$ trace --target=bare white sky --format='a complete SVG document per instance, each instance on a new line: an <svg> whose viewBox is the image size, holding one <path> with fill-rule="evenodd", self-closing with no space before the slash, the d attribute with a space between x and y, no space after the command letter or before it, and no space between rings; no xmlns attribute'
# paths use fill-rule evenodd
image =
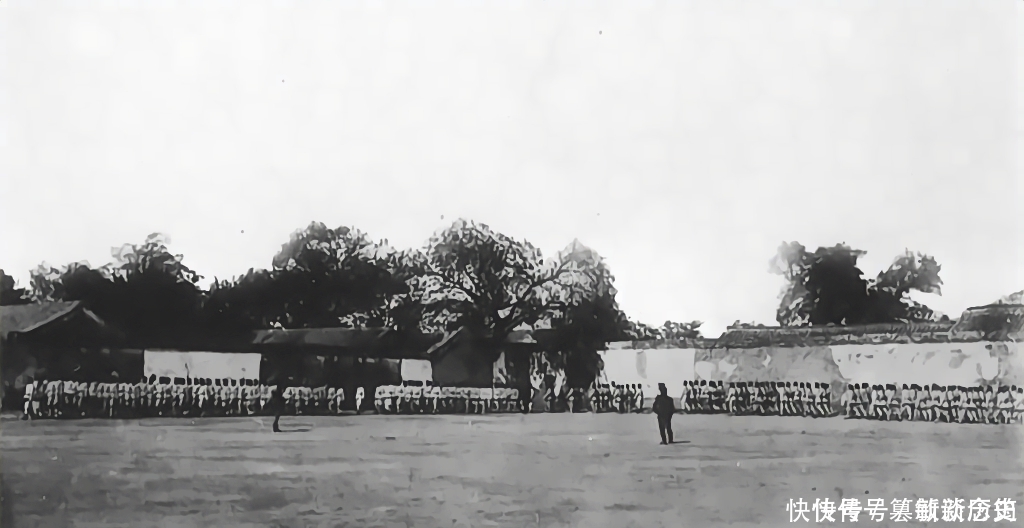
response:
<svg viewBox="0 0 1024 528"><path fill-rule="evenodd" d="M943 266L944 296L918 298L949 315L1024 288L1024 189L1020 170L1021 2L823 2L810 1L592 2L455 1L409 2L20 2L0 4L0 89L1 265L25 284L29 269L43 261L56 265L84 259L97 266L110 260L110 247L163 231L191 266L209 278L239 275L250 267L264 267L291 232L313 220L356 227L399 246L417 246L456 217L470 217L554 253L576 237L605 256L617 277L621 303L629 314L646 322L701 319L712 336L737 319L772 324L781 280L767 272L767 262L784 239L814 247L844 242L869 252L861 267L872 276L905 248L932 253Z"/></svg>

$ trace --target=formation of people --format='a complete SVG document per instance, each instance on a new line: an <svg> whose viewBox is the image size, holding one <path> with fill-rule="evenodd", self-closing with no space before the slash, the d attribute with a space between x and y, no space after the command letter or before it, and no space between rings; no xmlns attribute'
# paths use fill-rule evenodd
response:
<svg viewBox="0 0 1024 528"><path fill-rule="evenodd" d="M720 414L743 415L824 417L833 415L830 384L818 382L735 382L726 384L721 381L685 381L683 393L680 399L682 413L692 414Z"/></svg>
<svg viewBox="0 0 1024 528"><path fill-rule="evenodd" d="M186 383L162 383L153 378L139 383L109 383L70 381L34 381L25 387L24 418L116 418L230 416L272 415L278 413L293 415L338 415L348 412L376 411L381 414L477 414L530 412L532 398L521 399L518 388L460 388L410 384L378 386L370 396L362 386L348 392L340 387L286 387L278 393L278 386L261 385L255 380L225 380L193 379ZM863 383L848 385L841 398L841 412L851 418L897 421L931 421L957 423L1021 423L1024 418L1024 387L1010 386L901 385L871 385ZM688 414L711 414L824 417L834 415L830 384L814 382L725 382L701 380L685 381L678 411ZM634 413L645 411L645 395L640 384L596 384L587 389L566 389L556 398L553 390L542 393L549 411Z"/></svg>
<svg viewBox="0 0 1024 528"><path fill-rule="evenodd" d="M36 418L120 418L226 416L270 415L278 411L270 408L270 403L278 387L258 384L255 380L224 380L196 379L186 383L161 383L154 378L138 383L107 383L58 380L34 381L26 386L23 419ZM362 411L365 390L359 386L354 392L355 405L351 408L346 405L346 394L342 388L324 386L320 387L287 387L282 390L280 396L285 414L308 415L325 415L340 414L347 410Z"/></svg>
<svg viewBox="0 0 1024 528"><path fill-rule="evenodd" d="M568 389L565 398L566 409L570 412L585 412L591 410L600 413L616 412L621 413L629 413L640 412L644 409L645 397L640 384L619 384L614 382L609 384L598 384L589 391L573 388ZM548 408L555 408L551 394L546 397ZM586 406L588 400L591 407Z"/></svg>
<svg viewBox="0 0 1024 528"><path fill-rule="evenodd" d="M955 385L942 386L937 384L929 385L903 384L901 389L894 384L873 384L849 384L840 401L848 417L889 421L926 421L952 423L971 423L990 424L1021 423L1024 415L1024 388L1004 385L1000 386L992 385L967 387Z"/></svg>
<svg viewBox="0 0 1024 528"><path fill-rule="evenodd" d="M418 385L404 383L400 385L377 386L374 395L374 406L379 414L468 414L513 413L522 411L518 390L513 388L470 388L434 386L430 384Z"/></svg>

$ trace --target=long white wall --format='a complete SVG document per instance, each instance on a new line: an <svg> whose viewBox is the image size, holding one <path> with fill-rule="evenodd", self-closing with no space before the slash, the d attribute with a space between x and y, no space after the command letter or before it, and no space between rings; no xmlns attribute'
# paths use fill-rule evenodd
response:
<svg viewBox="0 0 1024 528"><path fill-rule="evenodd" d="M621 347L603 352L605 379L619 383L640 383L654 392L659 382L667 385L671 395L681 390L681 381L696 379L739 381L795 381L845 383L906 383L972 386L997 380L1003 384L1024 384L1024 357L1019 351L1019 342L979 342L953 343L904 343L737 349L636 349Z"/></svg>
<svg viewBox="0 0 1024 528"><path fill-rule="evenodd" d="M144 355L144 374L147 379L152 375L171 378L182 377L220 379L259 379L261 355L256 353L228 353L145 350Z"/></svg>
<svg viewBox="0 0 1024 528"><path fill-rule="evenodd" d="M857 345L830 346L832 357L844 378L855 383L908 383L971 386L994 380L1001 372L1001 356L1003 356L1003 374L1008 374L1014 360L1020 361L1014 345L1010 351L1007 343L972 342L968 343Z"/></svg>
<svg viewBox="0 0 1024 528"><path fill-rule="evenodd" d="M683 392L683 381L695 379L694 362L696 349L642 349L641 350L621 349L602 351L601 358L604 364L603 377L609 382L620 384L641 384L646 398L653 398L657 393L658 383L665 383L670 396L677 397Z"/></svg>

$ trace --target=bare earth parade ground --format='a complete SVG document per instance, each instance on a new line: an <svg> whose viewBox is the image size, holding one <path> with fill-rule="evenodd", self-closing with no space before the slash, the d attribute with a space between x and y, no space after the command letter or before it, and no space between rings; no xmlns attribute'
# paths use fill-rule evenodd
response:
<svg viewBox="0 0 1024 528"><path fill-rule="evenodd" d="M283 417L281 434L271 433L271 418L37 421L4 420L2 428L3 526L215 526L506 527L589 526L629 527L790 526L788 499L843 498L913 498L1011 498L1024 504L1024 463L1021 426L991 426L780 417L677 416L673 422L678 444L660 447L653 415L538 414L530 415L388 417L384 416ZM893 521L871 522L862 514L857 524L888 527Z"/></svg>

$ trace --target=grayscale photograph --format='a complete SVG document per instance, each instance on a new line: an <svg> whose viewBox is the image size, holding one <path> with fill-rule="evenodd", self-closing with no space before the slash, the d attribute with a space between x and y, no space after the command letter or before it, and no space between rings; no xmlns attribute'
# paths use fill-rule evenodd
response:
<svg viewBox="0 0 1024 528"><path fill-rule="evenodd" d="M1022 526L1015 508L1024 502L1024 6L1021 1L601 0L0 0L0 400L0 527L698 528L809 525L918 526Z"/></svg>

